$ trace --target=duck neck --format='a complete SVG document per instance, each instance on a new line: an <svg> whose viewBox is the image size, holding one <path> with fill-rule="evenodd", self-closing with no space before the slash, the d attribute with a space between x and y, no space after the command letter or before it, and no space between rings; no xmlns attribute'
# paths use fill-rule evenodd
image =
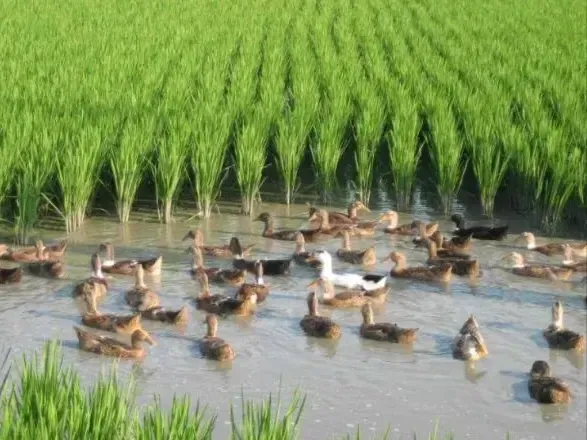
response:
<svg viewBox="0 0 587 440"><path fill-rule="evenodd" d="M405 269L406 265L405 259L403 258L398 258L395 262L394 270L396 271L400 271Z"/></svg>
<svg viewBox="0 0 587 440"><path fill-rule="evenodd" d="M343 235L343 244L342 249L345 250L351 250L350 239L350 235L348 232L344 232Z"/></svg>
<svg viewBox="0 0 587 440"><path fill-rule="evenodd" d="M352 220L356 220L358 217L358 211L356 207L352 202L348 207L347 210L348 217Z"/></svg>
<svg viewBox="0 0 587 440"><path fill-rule="evenodd" d="M264 220L264 229L262 235L267 236L267 235L271 235L274 231L274 221L272 217L269 217Z"/></svg>
<svg viewBox="0 0 587 440"><path fill-rule="evenodd" d="M218 324L217 320L213 318L209 318L207 321L207 332L206 336L209 337L215 337L217 333Z"/></svg>
<svg viewBox="0 0 587 440"><path fill-rule="evenodd" d="M442 248L443 244L444 236L439 232L438 231L433 234L433 240L436 245L437 249L440 248Z"/></svg>
<svg viewBox="0 0 587 440"><path fill-rule="evenodd" d="M297 242L296 244L296 248L295 252L298 254L305 252L305 246L303 242Z"/></svg>
<svg viewBox="0 0 587 440"><path fill-rule="evenodd" d="M327 231L331 229L330 223L329 222L328 213L326 212L322 212L320 215L320 229L323 230Z"/></svg>
<svg viewBox="0 0 587 440"><path fill-rule="evenodd" d="M146 286L144 282L144 276L142 267L138 262L137 265L137 269L135 277L135 287L138 288L146 288Z"/></svg>
<svg viewBox="0 0 587 440"><path fill-rule="evenodd" d="M88 309L88 313L92 315L98 315L97 304L95 295L91 294L87 296L86 297L86 302Z"/></svg>
<svg viewBox="0 0 587 440"><path fill-rule="evenodd" d="M532 250L536 248L536 241L534 236L532 235L526 237L527 246L526 246L528 250Z"/></svg>
<svg viewBox="0 0 587 440"><path fill-rule="evenodd" d="M312 316L319 316L317 304L317 301L316 294L313 294L308 300L308 307L309 315Z"/></svg>
<svg viewBox="0 0 587 440"><path fill-rule="evenodd" d="M194 234L193 244L197 247L202 247L203 245L203 236L201 232L200 231L196 231Z"/></svg>
<svg viewBox="0 0 587 440"><path fill-rule="evenodd" d="M334 287L330 281L325 279L322 279L322 283L323 297L325 299L331 299L335 297L335 291Z"/></svg>
<svg viewBox="0 0 587 440"><path fill-rule="evenodd" d="M372 308L369 306L370 307L366 307L363 311L363 324L366 325L370 325L374 324L374 320Z"/></svg>
<svg viewBox="0 0 587 440"><path fill-rule="evenodd" d="M332 276L333 272L332 271L332 262L330 259L326 258L325 257L324 261L321 261L322 265L322 267L320 271L320 277L323 278Z"/></svg>
<svg viewBox="0 0 587 440"><path fill-rule="evenodd" d="M438 258L437 257L437 251L436 244L432 241L428 241L428 254L430 259Z"/></svg>
<svg viewBox="0 0 587 440"><path fill-rule="evenodd" d="M207 278L203 278L205 279L200 279L200 291L199 298L201 299L205 298L210 297L210 293L209 286Z"/></svg>

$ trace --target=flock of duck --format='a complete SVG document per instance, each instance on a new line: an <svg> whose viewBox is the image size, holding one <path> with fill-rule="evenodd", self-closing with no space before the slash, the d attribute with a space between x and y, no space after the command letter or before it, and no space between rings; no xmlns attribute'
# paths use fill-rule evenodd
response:
<svg viewBox="0 0 587 440"><path fill-rule="evenodd" d="M427 224L418 220L402 225L398 225L398 214L394 211L383 212L377 221L363 221L357 216L360 210L370 211L360 200L350 203L346 214L309 206L310 229L288 230L275 230L273 216L265 211L254 220L264 223L262 236L269 239L296 242L293 255L280 259L246 259L253 252L254 244L244 245L234 236L227 245L205 245L202 232L198 229L188 231L182 241L191 240L191 246L186 250L192 255L193 263L189 273L199 283L200 291L195 301L195 308L206 312L207 333L198 341L202 356L219 361L232 361L237 354L229 343L218 336L218 317L250 315L270 296L270 287L264 281L264 276L290 275L294 265L308 266L318 276L308 287L311 291L307 297L308 312L300 321L300 327L307 336L334 339L342 335L341 327L330 318L320 314L319 305L341 308L359 308L363 319L359 333L362 338L401 344L414 344L419 328L403 328L396 324L375 322L372 306L384 304L389 291L388 277L414 279L426 282L449 283L454 275L472 278L482 277L479 261L471 258L469 251L476 240L503 240L508 234L508 225L496 227L478 226L467 228L463 216L457 213L451 217L456 226L450 238L443 237L436 222ZM161 305L159 296L145 284L144 276L161 274L163 258L116 260L112 243L101 243L91 257L92 276L74 285L72 295L85 307L80 322L87 327L104 331L130 335L130 344L74 326L80 349L98 354L127 358L142 358L147 354L141 342L156 343L142 325L144 319L180 325L186 325L189 315L187 305L174 311ZM414 245L427 247L428 257L424 265L407 266L405 255L395 250L381 260L395 263L388 275L360 272L339 273L333 270L333 256L323 249L305 250L306 244L330 237L340 238L343 246L334 253L338 260L366 267L373 266L378 260L373 246L360 250L351 249L351 237L369 237L379 232L410 238ZM515 275L553 280L568 280L572 274L587 271L587 244L556 243L537 245L533 234L525 232L518 238L525 241L527 249L549 256L563 255L561 264L526 265L521 254L513 251L502 258L513 262L511 270ZM66 275L63 260L67 247L67 240L48 247L38 240L34 247L16 249L0 244L0 259L20 263L17 267L0 268L0 284L19 283L25 272L35 276L62 278ZM531 367L528 388L531 397L541 403L563 403L571 400L571 391L565 382L552 376L547 362L538 360ZM450 345L454 359L473 361L486 357L488 350L476 318L470 315ZM563 304L559 300L552 306L552 322L542 333L550 348L582 352L585 348L585 337L563 326ZM97 302L106 295L111 286L105 274L134 276L134 287L125 293L125 301L134 313L127 315L103 314L98 310ZM232 268L205 267L204 257L232 258ZM235 287L234 295L211 294L210 283ZM247 282L247 273L254 275L254 282Z"/></svg>

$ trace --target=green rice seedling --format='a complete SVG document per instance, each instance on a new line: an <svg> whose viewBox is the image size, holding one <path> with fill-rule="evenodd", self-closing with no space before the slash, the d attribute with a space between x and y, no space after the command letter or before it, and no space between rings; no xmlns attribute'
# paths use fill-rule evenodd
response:
<svg viewBox="0 0 587 440"><path fill-rule="evenodd" d="M82 128L80 123L75 131L65 135L63 147L56 161L57 180L61 191L61 206L60 210L64 218L67 233L73 232L81 226L84 221L89 204L96 187L104 160L104 134L100 128L91 126Z"/></svg>
<svg viewBox="0 0 587 440"><path fill-rule="evenodd" d="M419 143L418 137L421 126L421 121L416 104L409 95L408 91L399 87L394 93L392 127L386 134L390 158L390 165L393 175L393 181L398 207L403 210L410 206L412 190L416 175L416 170L423 146Z"/></svg>
<svg viewBox="0 0 587 440"><path fill-rule="evenodd" d="M152 150L152 139L154 124L151 118L144 117L128 120L123 128L119 141L110 150L110 166L114 181L117 213L120 222L125 223L129 221L131 209L136 197L137 192L148 164L149 156Z"/></svg>
<svg viewBox="0 0 587 440"><path fill-rule="evenodd" d="M282 414L282 405L280 392L278 393L277 400L274 404L271 394L268 399L258 403L246 400L242 392L242 405L240 422L236 417L234 406L231 403L230 413L232 428L230 440L294 440L299 438L299 424L306 400L306 396L302 396L297 389L295 390L290 402Z"/></svg>
<svg viewBox="0 0 587 440"><path fill-rule="evenodd" d="M466 167L467 162L463 163L463 143L458 133L453 113L448 106L441 100L437 100L433 109L429 109L428 114L428 121L431 133L431 138L427 140L427 144L430 151L430 156L436 173L437 189L441 202L442 207L445 214L452 212L452 203L460 188Z"/></svg>
<svg viewBox="0 0 587 440"><path fill-rule="evenodd" d="M159 219L168 225L172 220L172 213L174 204L186 174L186 160L188 153L188 144L192 128L188 119L184 114L165 118L160 138L156 140L151 168L156 184L156 195Z"/></svg>
<svg viewBox="0 0 587 440"><path fill-rule="evenodd" d="M357 185L360 197L365 203L369 202L372 184L372 177L375 158L381 141L385 120L385 108L376 91L369 85L363 82L356 86L359 91L360 103L360 107L357 119L355 123L355 137L356 143L355 158L355 162L357 169Z"/></svg>
<svg viewBox="0 0 587 440"><path fill-rule="evenodd" d="M56 149L58 145L58 134L38 127L32 122L32 115L26 120L10 129L9 134L9 148L16 148L18 152L18 157L15 162L16 178L17 215L15 225L15 233L17 242L25 245L29 233L38 220L38 210L45 184L54 171L53 167Z"/></svg>
<svg viewBox="0 0 587 440"><path fill-rule="evenodd" d="M180 439L211 440L217 417L213 416L209 418L206 415L206 410L198 404L193 410L189 398L185 397L180 399L174 396L171 408L167 411L163 409L159 398L155 397L155 403L146 410L140 423L138 418L135 430L135 435L137 440L157 440Z"/></svg>
<svg viewBox="0 0 587 440"><path fill-rule="evenodd" d="M1 156L0 165L0 216L2 212L1 209L2 208L10 188L14 180L15 172L14 164L18 156L18 151L16 148L12 148L5 143L6 133L0 128L0 158Z"/></svg>
<svg viewBox="0 0 587 440"><path fill-rule="evenodd" d="M191 164L194 176L194 185L198 203L205 218L210 217L213 204L217 199L225 173L225 159L232 122L231 116L220 103L205 103L195 115L193 137L193 142L191 150Z"/></svg>
<svg viewBox="0 0 587 440"><path fill-rule="evenodd" d="M267 142L270 128L273 122L273 116L261 107L256 107L242 122L235 148L234 157L235 171L241 195L241 212L246 215L253 215L254 202L258 199L263 179L263 171L266 162L267 146Z"/></svg>

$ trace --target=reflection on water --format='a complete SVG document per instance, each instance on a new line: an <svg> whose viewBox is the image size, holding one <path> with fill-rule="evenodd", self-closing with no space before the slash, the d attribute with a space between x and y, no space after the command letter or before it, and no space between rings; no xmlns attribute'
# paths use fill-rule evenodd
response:
<svg viewBox="0 0 587 440"><path fill-rule="evenodd" d="M242 389L247 398L260 399L276 391L281 377L283 396L287 400L297 385L308 394L308 404L303 419L303 439L314 440L352 431L359 423L365 432L382 431L390 423L396 436L414 433L424 437L439 419L441 430L452 430L457 437L504 438L507 430L514 438L586 438L585 356L548 349L541 332L550 322L550 307L557 298L565 302L565 326L579 332L586 333L585 286L578 283L579 275L567 284L521 278L505 270L500 258L516 247L513 236L503 243L474 242L472 256L480 259L484 276L473 281L457 277L448 285L389 279L391 289L385 305L374 307L375 321L420 328L414 347L360 339L359 330L362 319L359 309L338 310L320 305L320 313L335 320L344 331L337 342L305 337L298 323L307 312L307 286L316 274L310 268L295 266L290 277L264 277L271 286L270 297L258 307L255 316L244 318L228 317L219 320L218 335L232 344L238 356L232 363L221 364L201 358L197 341L205 334L204 313L195 310L193 299L199 294L199 286L188 274L191 261L181 240L189 227L202 227L207 244L227 244L233 235L256 245L252 258L278 258L292 254L294 243L273 241L259 237L263 226L247 217L223 214L207 221L182 222L181 212L172 226L162 225L151 219L122 226L110 220L94 219L69 238L71 246L66 258L68 280L48 280L26 277L19 286L0 286L0 339L4 348L13 347L12 358L40 347L48 337L62 340L66 364L77 364L87 385L91 383L111 361L78 350L72 326L79 324L81 307L71 296L71 285L89 274L89 256L101 241L114 242L118 259L163 256L162 276L144 278L148 286L159 292L163 306L177 309L186 303L190 309L190 321L184 330L152 322L143 323L157 342L143 362L119 361L120 378L128 379L132 373L138 386L138 404L149 403L154 393L162 396L162 402L169 402L174 393L186 394L219 411L219 438L226 433L230 402L239 397ZM542 406L528 399L527 374L534 360L547 358L555 375L571 384L575 398L566 408ZM475 312L489 349L489 356L476 364L453 360L449 344L468 315ZM377 233L373 238L353 239L352 247L359 250L373 244L379 259L395 249L404 252L410 265L424 264L426 253L414 247L409 239ZM111 292L98 305L103 313L129 313L123 295L133 284L132 277L114 275ZM276 228L297 228L307 226L306 207L291 206L289 218L283 205L262 206L276 215ZM327 239L307 246L308 250L323 248L334 254L340 245L340 239ZM558 263L557 257L550 258L520 250L529 261ZM231 267L230 259L205 258L208 267ZM235 294L235 288L211 284L211 293ZM362 271L335 259L335 271ZM382 274L390 269L389 263L379 263L371 271ZM439 228L446 233L453 229L451 224L441 219ZM418 213L423 220L431 220L431 212L422 208ZM46 242L59 237L52 232L42 235ZM410 216L400 215L400 224L412 221ZM364 218L375 219L378 214L375 210Z"/></svg>

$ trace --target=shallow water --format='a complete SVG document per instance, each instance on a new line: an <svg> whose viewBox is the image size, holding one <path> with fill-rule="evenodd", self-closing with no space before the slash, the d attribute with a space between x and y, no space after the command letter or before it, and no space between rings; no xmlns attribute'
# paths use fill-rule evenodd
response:
<svg viewBox="0 0 587 440"><path fill-rule="evenodd" d="M80 313L70 295L73 282L88 276L89 256L99 242L109 240L116 245L116 258L164 255L164 268L160 279L146 278L147 284L159 292L164 305L173 309L189 303L191 320L184 332L169 326L144 322L158 343L141 363L122 361L119 368L124 377L133 371L139 394L139 404L151 403L153 393L160 394L164 402L169 402L174 393L188 393L220 414L215 438L227 438L230 401L238 407L242 389L246 398L261 399L280 388L286 401L298 385L309 396L302 420L304 440L324 439L354 431L359 424L364 433L382 432L390 425L395 438L410 438L413 432L423 436L432 430L437 419L442 432L453 431L458 438L504 438L507 431L516 439L586 438L587 432L585 356L574 357L548 349L540 333L550 322L550 306L558 297L565 303L565 326L580 332L586 332L585 286L528 279L507 273L498 259L515 247L513 234L502 243L475 241L472 254L481 260L484 275L474 286L456 276L448 287L411 281L388 280L392 290L384 307L376 310L376 321L397 322L400 326L421 328L413 348L362 340L357 334L361 319L359 310L320 309L343 326L343 337L335 343L304 337L298 323L306 311L306 286L314 277L313 270L295 266L291 277L264 277L271 286L271 295L251 319L229 318L220 322L219 335L233 344L238 356L230 368L200 358L195 341L205 332L204 313L196 311L190 298L198 294L197 284L187 274L190 262L181 239L189 227L200 225L209 244L225 243L235 234L245 243L257 243L255 255L273 257L290 255L294 244L260 238L262 225L240 215L215 215L209 222L178 222L168 227L149 220L152 216L124 227L106 219L92 219L79 231L69 237L71 245L67 255L68 280L50 281L28 277L18 286L0 286L0 338L4 349L11 347L13 357L40 348L47 338L61 339L66 362L75 364L89 385L110 361L78 350L72 326L78 324ZM576 398L565 408L542 407L530 400L526 390L527 371L535 359L548 360L555 374L570 383ZM489 356L472 367L451 358L450 341L470 313L475 313L489 348ZM423 249L414 249L409 239L378 233L373 237L353 240L356 250L374 243L379 258L394 250L405 251L409 264L419 264L426 259ZM99 307L102 312L128 312L123 293L132 285L132 277L115 276L112 290ZM285 207L265 205L263 209L277 213L277 228L306 226L304 206L291 207L290 217L285 217ZM334 253L339 246L339 239L327 239L307 249L322 248ZM529 260L558 262L559 258L522 251ZM230 260L206 258L206 266L230 267ZM372 271L382 273L390 269L388 263L379 263ZM234 288L212 286L212 292L234 292ZM58 237L57 232L42 233L47 242ZM335 261L335 270L348 270L351 266ZM447 232L453 228L449 222L441 221L441 230ZM410 216L400 215L400 223L410 222Z"/></svg>

